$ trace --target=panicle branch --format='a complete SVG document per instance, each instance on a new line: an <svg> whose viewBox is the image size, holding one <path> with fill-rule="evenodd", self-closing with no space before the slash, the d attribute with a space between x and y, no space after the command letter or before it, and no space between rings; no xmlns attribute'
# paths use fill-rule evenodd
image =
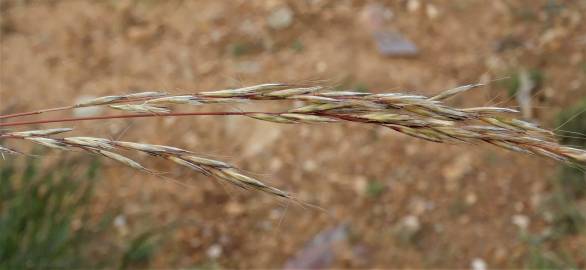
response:
<svg viewBox="0 0 586 270"><path fill-rule="evenodd" d="M100 97L69 106L26 113L20 113L0 116L0 120L75 108L94 106L102 106L134 114L111 115L77 118L64 118L0 123L0 127L12 127L24 125L144 117L209 116L226 116L231 115L244 116L263 121L285 124L349 122L382 126L416 138L439 143L486 143L509 150L549 158L563 162L586 163L586 150L559 145L553 132L537 125L514 117L518 110L500 107L485 107L458 108L442 103L446 99L479 87L484 84L469 84L444 91L431 97L401 93L371 93L348 91L333 91L328 87L320 85L300 85L280 83L268 83L240 88L176 95L154 91ZM25 140L48 147L63 150L76 148L112 159L136 169L153 173L140 164L116 152L120 150L139 151L174 163L243 188L260 190L281 197L292 198L289 194L243 174L239 170L224 162L195 156L191 151L169 146L119 141L90 137L76 137L54 138L56 134L71 131L67 128L46 129L10 132L0 131L0 138L13 138ZM235 104L245 102L278 101L283 102L292 100L303 102L302 106L279 112L229 111L209 112L173 112L173 106L203 106L207 104ZM20 154L20 152L0 145L0 154Z"/></svg>

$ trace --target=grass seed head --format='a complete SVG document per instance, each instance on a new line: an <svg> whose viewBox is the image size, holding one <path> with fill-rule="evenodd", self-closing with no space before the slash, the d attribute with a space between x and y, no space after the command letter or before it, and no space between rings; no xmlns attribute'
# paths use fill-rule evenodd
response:
<svg viewBox="0 0 586 270"><path fill-rule="evenodd" d="M198 100L198 102L205 104L235 104L241 103L239 104L246 103L250 103L250 99L238 98L203 98Z"/></svg>
<svg viewBox="0 0 586 270"><path fill-rule="evenodd" d="M337 98L344 97L362 97L367 96L372 94L363 92L345 91L334 91L332 92L324 92L320 94L320 96L327 97Z"/></svg>
<svg viewBox="0 0 586 270"><path fill-rule="evenodd" d="M7 135L23 137L38 136L45 136L68 132L74 130L71 128L52 128L54 129L35 130L27 131L15 132L7 133Z"/></svg>
<svg viewBox="0 0 586 270"><path fill-rule="evenodd" d="M289 112L296 113L309 113L325 111L342 108L351 106L350 104L338 103L327 103L325 104L313 104L289 110Z"/></svg>
<svg viewBox="0 0 586 270"><path fill-rule="evenodd" d="M119 110L131 112L144 113L165 114L170 112L170 110L164 107L153 106L145 104L125 104L121 105L110 105L110 107Z"/></svg>
<svg viewBox="0 0 586 270"><path fill-rule="evenodd" d="M225 98L234 97L238 97L256 94L261 94L265 92L268 92L285 88L288 85L280 83L269 83L267 84L263 84L246 87L234 89L223 90L202 92L198 94L205 97L221 97Z"/></svg>
<svg viewBox="0 0 586 270"><path fill-rule="evenodd" d="M261 113L250 113L252 114L247 114L247 116L255 119L272 122L286 124L292 124L297 123L299 122L277 115Z"/></svg>
<svg viewBox="0 0 586 270"><path fill-rule="evenodd" d="M64 142L76 145L89 147L101 149L113 149L112 141L103 138L85 137L68 137L63 139Z"/></svg>
<svg viewBox="0 0 586 270"><path fill-rule="evenodd" d="M168 94L164 92L150 91L148 92L143 92L128 94L123 97L129 99L142 98L154 98L164 96Z"/></svg>
<svg viewBox="0 0 586 270"><path fill-rule="evenodd" d="M324 88L320 86L316 86L314 87L296 88L280 90L271 92L264 94L263 95L263 96L280 98L284 98L297 95L304 95L314 93Z"/></svg>
<svg viewBox="0 0 586 270"><path fill-rule="evenodd" d="M215 176L228 181L238 186L246 189L250 188L255 189L269 193L275 195L282 197L288 198L289 197L288 193L272 187L270 187L258 180L242 174L234 169L231 168L227 169L223 169L215 172Z"/></svg>
<svg viewBox="0 0 586 270"><path fill-rule="evenodd" d="M320 96L312 95L295 95L293 96L288 96L287 99L305 101L315 103L326 103L339 102L339 100L332 98Z"/></svg>
<svg viewBox="0 0 586 270"><path fill-rule="evenodd" d="M94 152L119 162L125 165L135 169L147 172L151 172L139 163L131 159L119 154L112 152L99 149L91 149L90 151Z"/></svg>
<svg viewBox="0 0 586 270"><path fill-rule="evenodd" d="M488 115L493 115L505 113L519 113L519 111L514 109L509 108L495 107L476 107L472 108L468 108L462 109L460 110L462 111L470 113L474 113L485 116Z"/></svg>
<svg viewBox="0 0 586 270"><path fill-rule="evenodd" d="M24 137L24 139L29 140L40 145L42 145L51 148L63 150L69 150L67 144L62 142L62 141L56 139L40 137Z"/></svg>
<svg viewBox="0 0 586 270"><path fill-rule="evenodd" d="M529 145L527 148L530 151L540 156L547 157L564 163L569 162L568 158L562 155L548 149L545 149L538 146Z"/></svg>
<svg viewBox="0 0 586 270"><path fill-rule="evenodd" d="M186 160L195 164L203 165L218 168L232 168L232 166L231 165L224 162L205 158L195 156L191 155L184 155L186 156L181 156L182 159Z"/></svg>
<svg viewBox="0 0 586 270"><path fill-rule="evenodd" d="M563 154L563 155L571 158L579 162L585 163L586 161L586 152L585 150L568 147L559 147L559 152Z"/></svg>
<svg viewBox="0 0 586 270"><path fill-rule="evenodd" d="M428 99L431 100L444 100L459 94L473 89L485 85L484 84L479 84L470 84L461 86L451 89L445 91L440 93L437 95L430 98Z"/></svg>
<svg viewBox="0 0 586 270"><path fill-rule="evenodd" d="M199 165L189 161L181 157L177 156L167 156L164 158L166 158L179 165L190 168L191 169L203 174L209 176L211 175L210 171L206 170L206 169Z"/></svg>
<svg viewBox="0 0 586 270"><path fill-rule="evenodd" d="M161 105L182 104L196 105L200 105L202 104L198 99L197 97L190 95L185 95L181 96L171 96L158 98L149 100L144 103L148 104Z"/></svg>
<svg viewBox="0 0 586 270"><path fill-rule="evenodd" d="M118 146L128 149L140 151L155 154L179 155L186 154L192 153L186 150L174 147L161 145L156 145L140 143L121 141L113 141L112 143Z"/></svg>
<svg viewBox="0 0 586 270"><path fill-rule="evenodd" d="M100 97L81 102L74 105L75 108L83 107L112 104L117 101L125 99L125 96L102 96L104 97Z"/></svg>
<svg viewBox="0 0 586 270"><path fill-rule="evenodd" d="M338 120L329 117L325 117L313 115L306 114L292 113L285 113L280 115L288 119L295 120L301 122L311 123L316 122L337 122Z"/></svg>

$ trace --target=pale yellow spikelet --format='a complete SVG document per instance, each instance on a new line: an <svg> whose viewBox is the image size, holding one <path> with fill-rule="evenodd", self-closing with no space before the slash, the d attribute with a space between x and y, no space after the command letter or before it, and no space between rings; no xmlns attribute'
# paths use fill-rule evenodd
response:
<svg viewBox="0 0 586 270"><path fill-rule="evenodd" d="M296 113L307 113L325 111L342 108L348 107L352 106L350 104L342 103L329 103L325 104L313 104L289 110L289 112Z"/></svg>
<svg viewBox="0 0 586 270"><path fill-rule="evenodd" d="M66 147L68 147L68 145L59 140L50 138L38 137L24 137L24 139L29 140L40 145L46 146L46 147L58 149L63 150L70 150Z"/></svg>
<svg viewBox="0 0 586 270"><path fill-rule="evenodd" d="M211 175L210 171L206 170L206 169L199 165L189 161L181 157L177 156L166 156L164 157L182 166L187 167L198 172L208 176Z"/></svg>
<svg viewBox="0 0 586 270"><path fill-rule="evenodd" d="M537 132L545 134L552 136L554 135L554 133L548 130L541 128L537 125L529 122L517 119L509 118L511 119L505 118L501 118L498 120L506 124L516 127L516 128L524 130Z"/></svg>
<svg viewBox="0 0 586 270"><path fill-rule="evenodd" d="M235 104L250 103L250 99L238 98L203 98L198 100L198 102L205 104Z"/></svg>
<svg viewBox="0 0 586 270"><path fill-rule="evenodd" d="M272 97L284 98L297 95L304 95L314 93L324 88L320 86L316 86L314 87L294 88L275 91L264 94L263 95L263 96Z"/></svg>
<svg viewBox="0 0 586 270"><path fill-rule="evenodd" d="M331 92L324 92L320 94L320 96L327 97L361 97L371 95L370 93L361 92L347 91L335 91Z"/></svg>
<svg viewBox="0 0 586 270"><path fill-rule="evenodd" d="M413 120L412 116L402 114L398 114L381 112L375 112L373 113L364 114L359 116L357 117L359 117L370 121L384 123L395 123L399 121Z"/></svg>
<svg viewBox="0 0 586 270"><path fill-rule="evenodd" d="M182 96L171 96L158 98L149 100L144 103L148 104L161 105L182 104L197 105L201 105L202 103L195 97L191 95L184 95Z"/></svg>
<svg viewBox="0 0 586 270"><path fill-rule="evenodd" d="M489 140L488 142L494 145L511 151L523 153L528 154L534 154L534 153L526 149L521 147L517 144L507 141Z"/></svg>
<svg viewBox="0 0 586 270"><path fill-rule="evenodd" d="M272 187L270 187L258 180L240 173L234 169L230 168L228 169L224 169L214 172L213 174L218 177L222 179L226 180L236 185L246 189L249 188L257 189L268 193L282 197L288 198L289 197L288 193Z"/></svg>
<svg viewBox="0 0 586 270"><path fill-rule="evenodd" d="M152 98L159 97L167 95L168 94L164 92L152 91L148 91L146 92L141 92L129 94L128 94L123 97L129 99L142 98Z"/></svg>
<svg viewBox="0 0 586 270"><path fill-rule="evenodd" d="M288 96L287 99L304 101L316 103L326 103L339 102L339 100L332 98L320 96L312 95L295 95L293 96Z"/></svg>
<svg viewBox="0 0 586 270"><path fill-rule="evenodd" d="M527 148L530 151L540 156L547 157L562 162L569 162L568 158L565 157L548 149L547 149L537 146L532 145L528 145Z"/></svg>
<svg viewBox="0 0 586 270"><path fill-rule="evenodd" d="M119 110L132 112L143 113L148 113L163 114L168 113L171 111L168 109L163 107L153 106L145 104L126 104L122 105L109 105L111 108Z"/></svg>
<svg viewBox="0 0 586 270"><path fill-rule="evenodd" d="M142 171L151 172L139 163L131 159L119 154L112 152L99 149L91 149L92 152L97 153L121 163L132 168L137 169Z"/></svg>
<svg viewBox="0 0 586 270"><path fill-rule="evenodd" d="M302 122L312 123L313 122L337 122L337 120L332 118L313 115L306 114L290 113L285 113L280 116L290 119Z"/></svg>
<svg viewBox="0 0 586 270"><path fill-rule="evenodd" d="M519 111L514 109L509 108L495 107L475 107L471 108L465 108L460 110L466 112L471 113L475 113L481 115L492 115L506 113L519 113Z"/></svg>
<svg viewBox="0 0 586 270"><path fill-rule="evenodd" d="M23 137L36 136L45 136L58 134L68 132L74 130L71 128L52 128L54 129L33 130L27 131L13 132L7 133L7 135Z"/></svg>
<svg viewBox="0 0 586 270"><path fill-rule="evenodd" d="M457 127L447 126L438 126L432 128L436 130L452 137L460 138L479 139L483 138L485 136L477 132L472 131Z"/></svg>
<svg viewBox="0 0 586 270"><path fill-rule="evenodd" d="M84 107L100 105L104 105L111 104L115 102L120 100L125 99L125 96L102 96L104 97L100 97L81 102L74 105L74 107Z"/></svg>
<svg viewBox="0 0 586 270"><path fill-rule="evenodd" d="M186 150L174 147L162 145L158 145L139 143L134 142L118 141L113 141L112 143L118 146L128 149L151 153L156 154L171 154L175 155L180 154L188 154L192 152Z"/></svg>
<svg viewBox="0 0 586 270"><path fill-rule="evenodd" d="M563 146L559 148L559 152L568 157L572 158L572 159L582 163L586 163L586 151L582 149L579 149L568 147Z"/></svg>
<svg viewBox="0 0 586 270"><path fill-rule="evenodd" d="M426 132L422 129L418 129L401 126L395 125L385 125L392 128L394 128L393 129L410 136L422 139L433 142L441 143L445 142L445 141L440 134L441 133L431 133L428 131Z"/></svg>
<svg viewBox="0 0 586 270"><path fill-rule="evenodd" d="M286 124L291 124L298 123L298 122L281 116L272 114L260 113L250 113L252 114L247 114L247 116L255 119L272 122Z"/></svg>
<svg viewBox="0 0 586 270"><path fill-rule="evenodd" d="M518 130L519 128L515 126L504 122L497 118L493 117L483 117L479 119L481 120L492 125L503 128L511 130Z"/></svg>
<svg viewBox="0 0 586 270"><path fill-rule="evenodd" d="M477 83L479 84L470 84L461 86L451 89L445 91L440 93L432 97L428 99L430 100L444 100L459 94L473 89L485 85L483 84Z"/></svg>
<svg viewBox="0 0 586 270"><path fill-rule="evenodd" d="M182 159L189 161L193 163L208 166L219 168L229 168L233 167L231 165L221 161L204 158L191 155L184 155L186 156L181 156Z"/></svg>
<svg viewBox="0 0 586 270"><path fill-rule="evenodd" d="M280 83L266 83L268 84L263 84L246 87L241 88L213 91L202 92L198 94L205 97L225 97L223 98L232 97L236 97L248 95L253 94L259 94L264 92L271 91L284 88L288 85Z"/></svg>
<svg viewBox="0 0 586 270"><path fill-rule="evenodd" d="M65 137L67 138L63 138L63 141L67 143L76 145L96 148L103 149L113 149L112 143L110 140L102 138L88 137Z"/></svg>

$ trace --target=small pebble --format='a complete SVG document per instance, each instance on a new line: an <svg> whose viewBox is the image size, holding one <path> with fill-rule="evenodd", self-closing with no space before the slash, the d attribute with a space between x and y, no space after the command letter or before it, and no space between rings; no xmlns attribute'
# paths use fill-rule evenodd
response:
<svg viewBox="0 0 586 270"><path fill-rule="evenodd" d="M402 223L405 228L411 231L416 232L421 228L421 225L417 216L412 215L408 215L410 216L406 216L403 220Z"/></svg>
<svg viewBox="0 0 586 270"><path fill-rule="evenodd" d="M426 14L429 19L434 19L438 17L439 13L438 9L433 5L432 4L428 4L426 7Z"/></svg>
<svg viewBox="0 0 586 270"><path fill-rule="evenodd" d="M485 270L487 269L487 265L485 261L483 259L479 258L474 258L471 263L471 268L474 270Z"/></svg>
<svg viewBox="0 0 586 270"><path fill-rule="evenodd" d="M270 15L267 18L267 23L269 27L275 30L281 30L287 28L292 25L294 17L294 14L291 8L287 6L282 6L272 11Z"/></svg>
<svg viewBox="0 0 586 270"><path fill-rule="evenodd" d="M527 229L530 223L530 219L527 216L523 215L513 215L512 218L512 223L520 228L520 229L525 230Z"/></svg>
<svg viewBox="0 0 586 270"><path fill-rule="evenodd" d="M379 53L385 56L413 56L418 55L419 51L416 45L405 37L399 33L387 31L383 30L384 31L378 31L373 33L373 37L377 46Z"/></svg>
<svg viewBox="0 0 586 270"><path fill-rule="evenodd" d="M407 10L410 12L415 12L419 10L421 6L421 2L418 0L409 0L407 3Z"/></svg>
<svg viewBox="0 0 586 270"><path fill-rule="evenodd" d="M213 244L207 249L206 253L208 257L212 259L216 259L220 257L222 254L223 250L220 244Z"/></svg>

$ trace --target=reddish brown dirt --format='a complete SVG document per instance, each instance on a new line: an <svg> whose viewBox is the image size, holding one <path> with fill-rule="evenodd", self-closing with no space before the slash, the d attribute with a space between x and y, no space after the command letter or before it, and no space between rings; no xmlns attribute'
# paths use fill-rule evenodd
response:
<svg viewBox="0 0 586 270"><path fill-rule="evenodd" d="M0 110L12 112L71 104L77 96L115 94L137 89L191 90L198 91L264 82L327 79L352 86L364 85L374 92L398 90L429 94L467 83L500 78L522 68L540 69L546 77L535 102L538 107L537 120L552 128L555 114L586 94L585 52L586 30L584 1L566 1L566 7L557 13L545 12L548 1L462 1L422 1L419 10L409 12L406 1L378 1L393 11L392 26L416 43L421 53L415 58L389 58L380 56L360 20L360 12L367 1L220 1L204 0L182 1L6 1L1 1L0 47ZM550 189L556 163L486 146L467 145L453 146L425 142L384 129L353 124L286 126L234 117L197 117L161 120L157 119L76 124L78 135L115 136L131 124L123 139L183 147L229 160L276 186L298 193L302 199L323 207L324 211L298 207L260 193L239 191L177 167L144 159L146 165L170 172L170 176L189 184L189 188L113 165L104 170L96 204L112 201L122 202L131 229L174 222L180 223L151 262L151 267L187 267L209 265L208 251L213 244L223 249L216 263L229 268L280 267L318 232L344 222L350 225L349 247L342 249L331 267L468 267L475 258L483 259L490 267L523 267L528 249L511 217L520 214L530 218L529 231L538 231L549 225L538 208ZM499 103L514 106L501 83L495 83L449 102L454 105L467 106ZM275 7L287 3L295 12L293 26L283 30L269 30L265 18ZM422 226L415 239L404 241L396 230L407 216L417 217ZM365 188L370 180L382 182L385 188L380 196L368 196ZM565 244L573 254L586 249L583 236ZM494 48L505 39L523 43L500 51ZM233 55L234 46L244 46L248 51L241 56ZM425 12L429 4L438 10L436 17ZM142 216L151 216L152 224L139 223ZM355 255L350 249L357 246L367 250ZM302 44L303 50L291 49L292 44Z"/></svg>

